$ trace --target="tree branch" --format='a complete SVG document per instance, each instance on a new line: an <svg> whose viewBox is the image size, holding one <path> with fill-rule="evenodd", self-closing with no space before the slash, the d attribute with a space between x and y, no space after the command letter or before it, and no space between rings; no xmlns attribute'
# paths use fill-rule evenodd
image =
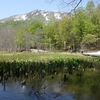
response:
<svg viewBox="0 0 100 100"><path fill-rule="evenodd" d="M71 12L77 8L82 1L83 0L80 0L74 8L74 9L71 10Z"/></svg>
<svg viewBox="0 0 100 100"><path fill-rule="evenodd" d="M60 6L63 6L62 9L67 7L67 6L75 4L73 5L75 5L73 9L72 8L71 12L77 8L82 1L83 0L59 0L60 2ZM51 3L57 0L47 0L45 0L50 2L48 3Z"/></svg>

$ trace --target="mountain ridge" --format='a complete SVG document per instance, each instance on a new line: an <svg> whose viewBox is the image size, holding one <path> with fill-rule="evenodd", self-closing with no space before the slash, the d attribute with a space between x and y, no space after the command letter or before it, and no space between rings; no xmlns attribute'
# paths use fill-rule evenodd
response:
<svg viewBox="0 0 100 100"><path fill-rule="evenodd" d="M45 20L46 21L50 21L50 19L54 19L53 18L57 20L59 20L68 15L69 14L65 12L55 11L50 11L42 10L36 9L38 10L34 10L30 12L23 14L18 14L5 18L0 20L1 23L3 23L10 20L17 21L25 20L23 21L37 18L41 18Z"/></svg>

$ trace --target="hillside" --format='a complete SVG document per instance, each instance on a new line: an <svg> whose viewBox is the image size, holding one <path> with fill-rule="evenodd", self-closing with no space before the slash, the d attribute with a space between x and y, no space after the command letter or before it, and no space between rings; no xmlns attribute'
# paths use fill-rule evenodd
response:
<svg viewBox="0 0 100 100"><path fill-rule="evenodd" d="M11 16L7 18L3 19L0 20L0 23L3 23L9 21L24 21L32 19L37 20L43 21L43 22L47 23L52 20L55 21L53 20L58 20L63 18L63 17L67 16L68 13L62 12L51 11L39 10L35 10L30 12L29 13L16 15Z"/></svg>

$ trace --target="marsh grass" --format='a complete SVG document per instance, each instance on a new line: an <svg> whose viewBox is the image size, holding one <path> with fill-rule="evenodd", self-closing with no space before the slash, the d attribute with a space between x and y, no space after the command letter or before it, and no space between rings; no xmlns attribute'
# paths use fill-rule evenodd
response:
<svg viewBox="0 0 100 100"><path fill-rule="evenodd" d="M82 54L77 54L63 53L65 54L61 53L30 53L26 52L18 53L14 53L0 52L0 60L9 60L7 61L12 60L25 60L29 61L40 60L45 60L46 61L52 59L50 60L54 59L65 58L77 58L79 59L84 58L82 59L86 58L89 59L87 58L91 59L91 57L87 57L80 55Z"/></svg>
<svg viewBox="0 0 100 100"><path fill-rule="evenodd" d="M18 80L19 82L23 79L25 78L25 74L27 71L28 75L28 79L26 79L27 83L34 89L38 91L42 89L41 88L44 84L48 87L52 85L55 87L56 85L63 89L62 91L65 91L74 95L74 94L78 94L78 96L75 95L76 100L88 100L83 98L83 93L87 94L91 94L91 96L92 97L93 97L92 95L96 95L94 97L97 98L96 100L100 100L98 98L100 97L99 95L100 91L100 72L99 68L100 64L100 58L84 56L80 54L62 53L56 52L58 53L32 53L26 52L18 53L14 53L0 52L0 76L3 77L4 77L3 75L8 73L8 75L11 75L10 80ZM46 76L43 78L41 78L41 72L44 68L46 72ZM65 73L68 79L64 84L63 77L63 76ZM52 79L52 75L54 76ZM20 71L21 68L21 73ZM55 73L56 71L56 75ZM48 84L47 82L48 80ZM81 98L83 99L80 99Z"/></svg>
<svg viewBox="0 0 100 100"><path fill-rule="evenodd" d="M38 73L39 74L40 74L42 69L45 69L46 71L46 76L47 74L50 78L53 73L54 75L53 71L56 70L60 78L64 73L67 73L67 78L68 76L69 80L67 84L71 84L88 86L89 85L91 87L95 85L93 84L97 84L97 86L100 82L100 80L98 78L100 75L98 71L98 70L93 71L93 68L98 68L100 59L95 57L92 57L84 56L80 54L61 53L57 52L58 53L28 53L30 52L14 53L16 52L12 53L0 52L0 68L1 72L3 67L5 71L6 70L9 70L10 73L11 68L15 70L17 70L19 68L25 69L24 70L29 72L33 70L37 76L35 77L39 77ZM81 72L82 76L83 77L77 76L77 73L79 73ZM83 68L86 71L82 72ZM31 80L33 79L33 75L30 79Z"/></svg>

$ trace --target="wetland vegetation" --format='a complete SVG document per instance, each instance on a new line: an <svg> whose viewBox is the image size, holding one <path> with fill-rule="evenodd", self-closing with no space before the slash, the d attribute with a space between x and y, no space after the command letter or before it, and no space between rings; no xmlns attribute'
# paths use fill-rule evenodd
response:
<svg viewBox="0 0 100 100"><path fill-rule="evenodd" d="M21 89L22 89L24 85L26 86L25 95L23 96L30 96L30 100L42 100L44 98L45 100L54 99L61 100L61 97L65 100L65 98L70 98L67 100L99 100L100 86L100 66L99 68L100 62L100 58L96 57L92 57L84 56L80 54L60 53L29 53L26 52L22 53L1 53L0 56L0 81L2 86L2 90L1 88L0 91L5 91L9 94L7 91L8 89L8 84L15 84L17 87L18 89L21 85L22 86ZM24 80L25 80L25 84L23 84L20 83ZM20 95L18 100L20 100L22 97L20 97ZM41 99L41 94L43 98ZM67 93L65 96L64 93ZM11 100L11 98L8 99ZM29 98L25 99L27 100ZM50 95L50 99L49 97Z"/></svg>

